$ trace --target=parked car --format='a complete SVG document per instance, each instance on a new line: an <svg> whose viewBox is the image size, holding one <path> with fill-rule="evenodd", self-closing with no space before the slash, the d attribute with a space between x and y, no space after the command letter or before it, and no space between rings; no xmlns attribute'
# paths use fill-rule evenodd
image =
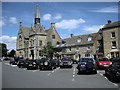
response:
<svg viewBox="0 0 120 90"><path fill-rule="evenodd" d="M14 60L10 60L10 62L9 63L13 65L17 65L18 62Z"/></svg>
<svg viewBox="0 0 120 90"><path fill-rule="evenodd" d="M78 73L78 74L82 72L93 73L95 73L96 75L97 71L97 66L96 59L95 61L93 57L84 57L80 58L80 60L78 62L78 67L77 65Z"/></svg>
<svg viewBox="0 0 120 90"><path fill-rule="evenodd" d="M28 66L29 60L24 59L20 59L18 62L17 66L20 68L27 68Z"/></svg>
<svg viewBox="0 0 120 90"><path fill-rule="evenodd" d="M110 58L109 60L112 62L120 61L120 58Z"/></svg>
<svg viewBox="0 0 120 90"><path fill-rule="evenodd" d="M97 60L98 69L105 69L105 68L110 66L111 64L112 66L112 63L108 58L104 57L99 57Z"/></svg>
<svg viewBox="0 0 120 90"><path fill-rule="evenodd" d="M117 61L115 62L109 67L105 69L105 75L109 77L112 82L113 80L113 82L117 80L119 80L120 83L120 61Z"/></svg>
<svg viewBox="0 0 120 90"><path fill-rule="evenodd" d="M57 67L61 66L60 65L60 60L58 59L53 59L53 61L55 61L56 68Z"/></svg>
<svg viewBox="0 0 120 90"><path fill-rule="evenodd" d="M27 68L28 70L31 69L39 69L39 66L40 60L38 59L34 60L30 60L29 59Z"/></svg>
<svg viewBox="0 0 120 90"><path fill-rule="evenodd" d="M61 60L60 64L60 68L67 67L68 67L72 68L73 62L71 58L69 57L63 57Z"/></svg>
<svg viewBox="0 0 120 90"><path fill-rule="evenodd" d="M40 70L47 69L51 69L52 70L56 68L56 64L54 60L50 58L41 58L40 61L39 68Z"/></svg>
<svg viewBox="0 0 120 90"><path fill-rule="evenodd" d="M77 60L73 59L72 58L73 64L77 64L79 62Z"/></svg>

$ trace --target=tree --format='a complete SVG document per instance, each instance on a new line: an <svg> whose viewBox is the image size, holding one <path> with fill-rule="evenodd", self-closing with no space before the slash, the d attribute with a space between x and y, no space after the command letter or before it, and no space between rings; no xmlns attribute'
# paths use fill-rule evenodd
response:
<svg viewBox="0 0 120 90"><path fill-rule="evenodd" d="M7 55L10 57L14 57L15 55L16 50L15 52L15 50L11 50L9 54Z"/></svg>
<svg viewBox="0 0 120 90"><path fill-rule="evenodd" d="M7 57L7 53L8 49L7 50L7 45L3 43L0 43L0 57Z"/></svg>
<svg viewBox="0 0 120 90"><path fill-rule="evenodd" d="M52 42L47 42L47 43L44 47L43 45L41 52L42 50L42 54L48 58L52 58L55 51L51 43Z"/></svg>

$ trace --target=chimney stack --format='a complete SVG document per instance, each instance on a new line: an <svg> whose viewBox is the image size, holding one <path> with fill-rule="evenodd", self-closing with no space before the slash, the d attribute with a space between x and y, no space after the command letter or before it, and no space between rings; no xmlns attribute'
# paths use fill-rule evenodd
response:
<svg viewBox="0 0 120 90"><path fill-rule="evenodd" d="M22 22L20 22L20 27L22 27Z"/></svg>
<svg viewBox="0 0 120 90"><path fill-rule="evenodd" d="M71 39L74 35L72 34L70 34Z"/></svg>
<svg viewBox="0 0 120 90"><path fill-rule="evenodd" d="M108 24L112 22L111 20L108 20Z"/></svg>
<svg viewBox="0 0 120 90"><path fill-rule="evenodd" d="M51 28L55 28L55 23L51 23Z"/></svg>

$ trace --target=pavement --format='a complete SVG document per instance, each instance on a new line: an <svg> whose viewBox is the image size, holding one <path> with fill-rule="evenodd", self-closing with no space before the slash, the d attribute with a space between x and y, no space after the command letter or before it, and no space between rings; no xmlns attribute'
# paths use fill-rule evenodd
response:
<svg viewBox="0 0 120 90"><path fill-rule="evenodd" d="M36 70L28 70L25 68L19 68L15 65L11 65L7 62L4 62L3 65L3 74L2 78L3 78L2 84L2 88L110 88L108 89L115 88L117 90L118 90L120 83L113 83L108 80L104 75L104 70L99 70L98 69L97 74L82 74L78 75L77 72L78 72L76 68L77 65L73 65L73 68L66 68L60 69L59 67L53 70L42 70L44 71Z"/></svg>

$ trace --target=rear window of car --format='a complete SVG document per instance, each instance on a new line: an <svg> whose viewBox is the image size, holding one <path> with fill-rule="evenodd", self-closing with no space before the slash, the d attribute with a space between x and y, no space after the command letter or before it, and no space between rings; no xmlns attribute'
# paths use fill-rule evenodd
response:
<svg viewBox="0 0 120 90"><path fill-rule="evenodd" d="M93 63L93 59L91 58L83 58L82 57L81 62L85 62L92 61Z"/></svg>
<svg viewBox="0 0 120 90"><path fill-rule="evenodd" d="M72 59L68 58L62 58L62 61L70 61Z"/></svg>
<svg viewBox="0 0 120 90"><path fill-rule="evenodd" d="M109 61L109 59L105 58L101 58L97 60L101 61Z"/></svg>

